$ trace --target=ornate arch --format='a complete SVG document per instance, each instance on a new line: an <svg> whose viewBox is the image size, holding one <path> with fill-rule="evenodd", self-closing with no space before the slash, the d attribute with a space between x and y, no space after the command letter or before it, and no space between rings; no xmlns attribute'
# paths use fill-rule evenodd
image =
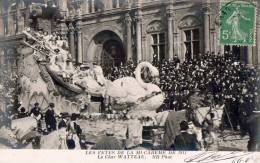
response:
<svg viewBox="0 0 260 163"><path fill-rule="evenodd" d="M179 29L185 28L189 28L196 27L201 25L201 21L193 15L188 15L184 17L179 21L178 26Z"/></svg>
<svg viewBox="0 0 260 163"><path fill-rule="evenodd" d="M118 35L121 40L123 40L123 35L121 31L121 30L114 26L110 26L106 25L108 26L103 26L96 29L97 30L92 31L92 33L89 38L91 38L90 41L90 43L92 39L98 34L103 31L109 31L113 32Z"/></svg>
<svg viewBox="0 0 260 163"><path fill-rule="evenodd" d="M148 25L146 29L147 33L153 33L158 32L165 31L165 27L163 23L161 22L163 21L158 20L154 20L152 21L148 24Z"/></svg>
<svg viewBox="0 0 260 163"><path fill-rule="evenodd" d="M103 27L93 30L90 35L92 36L87 38L85 36L84 39L88 42L86 47L85 50L84 60L88 62L94 61L100 63L101 57L103 56L102 53L103 52L102 50L105 43L109 40L115 40L121 43L123 49L125 49L125 45L123 43L123 35L122 35L120 30L110 26L107 26Z"/></svg>

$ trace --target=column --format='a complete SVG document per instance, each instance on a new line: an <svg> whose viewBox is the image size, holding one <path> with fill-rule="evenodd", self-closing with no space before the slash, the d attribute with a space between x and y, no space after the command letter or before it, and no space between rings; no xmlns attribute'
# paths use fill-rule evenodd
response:
<svg viewBox="0 0 260 163"><path fill-rule="evenodd" d="M224 45L220 45L220 55L224 56L225 50L224 49Z"/></svg>
<svg viewBox="0 0 260 163"><path fill-rule="evenodd" d="M251 66L252 66L253 62L253 51L252 46L248 46L247 51L247 64Z"/></svg>
<svg viewBox="0 0 260 163"><path fill-rule="evenodd" d="M78 54L77 55L77 61L80 65L81 64L83 63L82 48L82 34L81 30L78 30L77 33L77 37L78 41L76 42L78 42L77 49Z"/></svg>
<svg viewBox="0 0 260 163"><path fill-rule="evenodd" d="M67 1L61 0L57 0L56 3L57 1L57 5L60 11L62 17L66 17L69 15L67 14L68 10Z"/></svg>
<svg viewBox="0 0 260 163"><path fill-rule="evenodd" d="M85 13L88 14L89 12L89 0L85 0Z"/></svg>
<svg viewBox="0 0 260 163"><path fill-rule="evenodd" d="M70 52L72 56L73 62L77 61L76 60L75 49L75 45L74 32L74 28L72 24L70 22L69 27L69 42Z"/></svg>
<svg viewBox="0 0 260 163"><path fill-rule="evenodd" d="M7 33L9 36L13 34L13 14L12 16L9 12L7 16L9 17L7 17L8 23L8 29Z"/></svg>
<svg viewBox="0 0 260 163"><path fill-rule="evenodd" d="M116 0L116 8L117 8L121 7L119 5L119 0Z"/></svg>
<svg viewBox="0 0 260 163"><path fill-rule="evenodd" d="M0 16L0 37L4 36L4 28L5 30L4 21L4 17L2 16Z"/></svg>
<svg viewBox="0 0 260 163"><path fill-rule="evenodd" d="M133 58L132 53L132 30L131 32L132 21L130 16L128 12L125 17L126 23L127 40L127 60L133 59L132 56Z"/></svg>
<svg viewBox="0 0 260 163"><path fill-rule="evenodd" d="M94 13L95 11L95 0L91 0L91 13Z"/></svg>
<svg viewBox="0 0 260 163"><path fill-rule="evenodd" d="M81 23L79 20L76 25L77 27L76 26L77 30L77 57L76 62L77 64L81 64L83 63L82 48L82 34L81 27Z"/></svg>
<svg viewBox="0 0 260 163"><path fill-rule="evenodd" d="M174 37L173 35L174 42L173 40L174 44L174 55L179 55L177 56L181 59L179 48L181 46L179 40L179 36L177 27L177 23L175 17L173 17L173 29Z"/></svg>
<svg viewBox="0 0 260 163"><path fill-rule="evenodd" d="M21 13L19 13L18 18L18 33L19 33L23 31L25 26L24 23L25 25L24 20L25 22L23 15L22 17Z"/></svg>
<svg viewBox="0 0 260 163"><path fill-rule="evenodd" d="M211 29L210 33L211 31L211 41L210 39L211 43L211 47L210 45L211 52L214 52L215 56L218 52L215 50L217 50L216 47L216 42L217 38L216 40L216 34L215 29Z"/></svg>
<svg viewBox="0 0 260 163"><path fill-rule="evenodd" d="M4 49L2 48L0 48L0 65L1 63L0 67L2 67L3 64L4 66Z"/></svg>
<svg viewBox="0 0 260 163"><path fill-rule="evenodd" d="M81 7L81 12L84 14L88 14L89 13L89 9L88 0L83 0L85 1L81 2L80 9Z"/></svg>
<svg viewBox="0 0 260 163"><path fill-rule="evenodd" d="M104 9L108 10L113 8L113 0L104 0L104 2L106 5L105 4L106 8Z"/></svg>
<svg viewBox="0 0 260 163"><path fill-rule="evenodd" d="M210 23L209 25L210 15L208 7L205 8L204 17L204 48L205 52L204 50L205 53L209 51L210 51L210 47L209 43L210 45L209 36L210 38L209 34L210 35L209 31Z"/></svg>
<svg viewBox="0 0 260 163"><path fill-rule="evenodd" d="M173 7L171 4L167 10L167 14L168 26L168 59L171 59L169 60L173 59L174 54L173 53L173 18L174 14L173 11Z"/></svg>
<svg viewBox="0 0 260 163"><path fill-rule="evenodd" d="M29 27L29 26L30 21L29 23L30 16L30 9L28 8L30 8L27 4L25 12L25 27Z"/></svg>
<svg viewBox="0 0 260 163"><path fill-rule="evenodd" d="M15 19L16 23L16 28L15 26L16 30L15 33L19 33L21 29L20 28L20 23L23 21L20 21L21 17L20 8L21 10L20 6L20 2L18 0L17 2L16 6L17 4L16 9L16 21Z"/></svg>
<svg viewBox="0 0 260 163"><path fill-rule="evenodd" d="M141 13L142 14L140 9L139 8L136 14L136 40L137 56L137 63L142 60L142 42L141 38L142 36L141 31L142 17Z"/></svg>

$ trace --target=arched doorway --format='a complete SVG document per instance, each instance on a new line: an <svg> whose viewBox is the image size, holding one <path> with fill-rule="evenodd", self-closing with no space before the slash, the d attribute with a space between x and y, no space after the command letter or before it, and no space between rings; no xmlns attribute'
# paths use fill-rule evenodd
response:
<svg viewBox="0 0 260 163"><path fill-rule="evenodd" d="M103 69L105 74L111 67L118 66L125 63L126 59L126 56L122 40L120 38L117 34L111 31L107 30L100 32L94 36L90 43L87 51L88 61L89 62L94 62L102 66Z"/></svg>

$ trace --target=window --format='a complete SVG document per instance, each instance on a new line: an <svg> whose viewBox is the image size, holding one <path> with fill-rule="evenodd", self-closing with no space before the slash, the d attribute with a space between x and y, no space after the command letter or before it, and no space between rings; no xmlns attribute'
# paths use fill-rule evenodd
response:
<svg viewBox="0 0 260 163"><path fill-rule="evenodd" d="M185 46L186 46L186 50L185 55L186 59L189 60L197 57L200 52L200 36L199 29L192 29L190 30L186 30L184 31L185 35L185 39L186 38L184 42Z"/></svg>
<svg viewBox="0 0 260 163"><path fill-rule="evenodd" d="M165 33L160 33L156 34L151 34L152 43L151 45L153 52L153 61L158 61L156 62L160 61L159 62L164 60L165 58L165 50L166 52L165 47L166 49L165 44Z"/></svg>

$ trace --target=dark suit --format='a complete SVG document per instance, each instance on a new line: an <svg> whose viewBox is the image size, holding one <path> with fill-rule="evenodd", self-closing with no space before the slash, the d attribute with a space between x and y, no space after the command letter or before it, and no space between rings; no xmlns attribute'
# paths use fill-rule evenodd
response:
<svg viewBox="0 0 260 163"><path fill-rule="evenodd" d="M187 150L191 151L198 150L198 142L196 138L196 135L194 134L190 134L187 132L181 132L180 134L176 136L174 142L174 146L175 150Z"/></svg>
<svg viewBox="0 0 260 163"><path fill-rule="evenodd" d="M71 125L71 122L68 126L68 130L75 134L77 134L79 136L81 133L82 135L82 130L80 126L75 122L74 121ZM72 125L74 126L71 126Z"/></svg>
<svg viewBox="0 0 260 163"><path fill-rule="evenodd" d="M45 114L45 120L47 128L48 131L50 132L54 130L56 130L56 122L54 110L50 109L48 109Z"/></svg>
<svg viewBox="0 0 260 163"><path fill-rule="evenodd" d="M248 151L260 151L260 115L259 113L257 114L253 114L248 117L247 122L249 137L248 145L247 148L248 146Z"/></svg>
<svg viewBox="0 0 260 163"><path fill-rule="evenodd" d="M28 113L27 112L25 113L18 113L18 118L23 118L28 117Z"/></svg>
<svg viewBox="0 0 260 163"><path fill-rule="evenodd" d="M40 110L42 110L38 107L35 107L31 109L30 115L32 115L32 114L36 117L41 114Z"/></svg>
<svg viewBox="0 0 260 163"><path fill-rule="evenodd" d="M40 119L42 119L43 115L42 117L41 109L38 107L33 107L31 110L29 115L32 116L33 114L34 118L38 119L37 120L37 124L38 130L41 130L42 127ZM39 119L35 118L38 117L39 117Z"/></svg>
<svg viewBox="0 0 260 163"><path fill-rule="evenodd" d="M67 124L63 118L59 123L58 125L58 129L65 128L67 128Z"/></svg>

